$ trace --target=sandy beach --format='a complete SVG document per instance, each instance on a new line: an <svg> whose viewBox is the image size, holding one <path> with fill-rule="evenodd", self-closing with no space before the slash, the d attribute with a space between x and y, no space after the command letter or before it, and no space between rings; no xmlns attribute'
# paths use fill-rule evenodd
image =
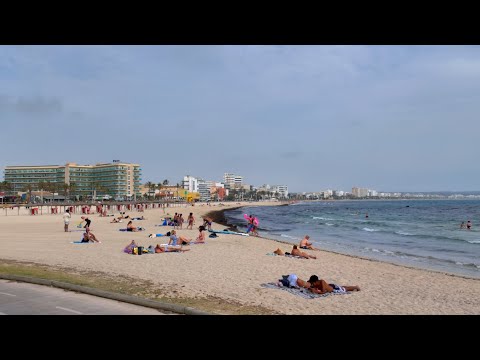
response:
<svg viewBox="0 0 480 360"><path fill-rule="evenodd" d="M290 251L290 245L267 239L223 234L213 239L207 237L206 244L190 246L190 251L183 253L132 255L125 254L122 250L132 240L144 246L167 242L166 238L148 239L148 233L164 233L173 227L154 227L164 215L163 209L151 209L142 213L126 211L133 216L145 216L147 220L133 222L147 229L143 232L120 232L119 228L126 228L127 220L120 224L110 223L113 217L100 217L96 214L90 215L92 232L99 238L102 244L71 244L81 239L82 232L76 226L80 221L80 214L73 214L70 226L71 232L64 233L62 214L36 216L24 215L16 216L16 210L7 216L0 210L0 260L30 262L60 269L74 269L79 272L102 274L118 277L133 277L151 284L168 298L203 299L234 304L241 310L242 306L257 307L268 311L259 313L300 314L480 314L480 280L417 269L323 251L308 251L318 259L299 259L266 255L279 247L284 251ZM281 290L261 288L261 284L276 281L281 275L294 273L304 280L314 273L329 282L345 285L359 285L362 291L340 296L329 296L324 298L306 299ZM232 203L224 206L213 206L200 205L165 209L167 213L181 212L185 220L192 211L196 219L194 230L178 230L179 235L194 239L198 233L197 227L202 224L202 216L209 212L222 210L247 204ZM222 231L226 226L214 222L213 229ZM216 313L225 313L219 303ZM279 204L260 203L259 206Z"/></svg>

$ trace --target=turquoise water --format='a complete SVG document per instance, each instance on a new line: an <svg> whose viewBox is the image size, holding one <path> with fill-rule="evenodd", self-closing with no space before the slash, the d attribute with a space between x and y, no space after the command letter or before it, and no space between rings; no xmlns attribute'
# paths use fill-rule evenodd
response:
<svg viewBox="0 0 480 360"><path fill-rule="evenodd" d="M462 275L470 277L480 278L480 200L399 200L393 201L362 200L358 201L331 201L299 203L287 206L261 207L245 208L224 212L230 223L238 225L240 229L246 229L246 222L243 217L244 213L253 214L260 220L259 231L261 236L298 244L305 234L309 234L314 245L318 248L400 264ZM472 221L472 230L460 229L460 222Z"/></svg>

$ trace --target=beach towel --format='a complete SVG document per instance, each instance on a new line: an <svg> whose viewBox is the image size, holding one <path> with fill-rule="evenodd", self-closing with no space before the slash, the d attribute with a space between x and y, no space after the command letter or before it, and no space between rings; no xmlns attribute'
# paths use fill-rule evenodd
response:
<svg viewBox="0 0 480 360"><path fill-rule="evenodd" d="M70 242L73 244L88 244L92 242L90 242L76 241Z"/></svg>
<svg viewBox="0 0 480 360"><path fill-rule="evenodd" d="M332 295L344 295L349 293L347 292L334 292L322 294L315 294L304 288L293 288L284 286L279 283L275 283L271 282L273 283L267 283L259 285L264 288L273 289L277 289L286 291L294 295L296 295L306 299L313 299L322 297L326 297Z"/></svg>
<svg viewBox="0 0 480 360"><path fill-rule="evenodd" d="M245 233L238 232L225 230L220 231L212 230L207 230L211 233L216 234L227 234L234 235L249 236L249 234Z"/></svg>
<svg viewBox="0 0 480 360"><path fill-rule="evenodd" d="M292 258L301 259L307 259L305 258L300 256L296 256L288 254L289 255L285 254L287 255L284 255L284 257ZM273 253L268 253L265 255L274 256L282 256L274 253Z"/></svg>
<svg viewBox="0 0 480 360"><path fill-rule="evenodd" d="M123 229L119 229L119 231L127 232L128 231L127 228L121 228ZM137 230L140 231L144 231L145 229L141 227L137 227Z"/></svg>

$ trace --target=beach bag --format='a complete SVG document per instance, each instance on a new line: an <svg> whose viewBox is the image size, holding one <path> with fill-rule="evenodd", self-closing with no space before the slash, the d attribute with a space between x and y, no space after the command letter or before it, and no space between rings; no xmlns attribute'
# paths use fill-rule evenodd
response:
<svg viewBox="0 0 480 360"><path fill-rule="evenodd" d="M288 280L289 275L282 275L282 279L278 280L281 282L283 286L288 287L290 286L290 284Z"/></svg>
<svg viewBox="0 0 480 360"><path fill-rule="evenodd" d="M130 254L134 253L133 252L134 247L136 247L136 245L132 244L127 245L124 249L124 252Z"/></svg>

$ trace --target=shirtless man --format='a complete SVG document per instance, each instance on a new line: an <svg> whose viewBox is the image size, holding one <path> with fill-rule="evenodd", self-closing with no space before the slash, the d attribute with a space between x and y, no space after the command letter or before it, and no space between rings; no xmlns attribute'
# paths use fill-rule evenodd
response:
<svg viewBox="0 0 480 360"><path fill-rule="evenodd" d="M294 245L290 255L297 256L304 258L309 259L309 258L316 259L316 257L312 255L310 255L304 252L302 252L298 249L297 245Z"/></svg>
<svg viewBox="0 0 480 360"><path fill-rule="evenodd" d="M302 249L306 249L315 250L312 245L314 245L310 242L309 241L310 237L309 235L305 235L304 239L301 240L299 246Z"/></svg>
<svg viewBox="0 0 480 360"><path fill-rule="evenodd" d="M312 275L307 283L310 284L309 290L314 293L323 294L332 292L341 293L345 293L349 291L360 291L360 286L349 286L347 285L343 286L335 284L328 284L324 279L319 279L317 275Z"/></svg>

